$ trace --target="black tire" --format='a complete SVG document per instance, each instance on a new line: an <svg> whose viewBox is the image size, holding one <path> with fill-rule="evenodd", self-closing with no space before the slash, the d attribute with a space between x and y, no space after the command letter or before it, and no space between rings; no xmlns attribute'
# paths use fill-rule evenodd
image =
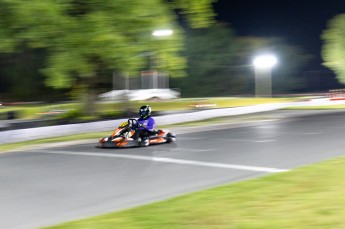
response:
<svg viewBox="0 0 345 229"><path fill-rule="evenodd" d="M167 138L172 137L172 138L176 138L176 134L170 133L168 133L167 136Z"/></svg>
<svg viewBox="0 0 345 229"><path fill-rule="evenodd" d="M176 135L172 133L168 133L166 138L166 142L169 143L177 141L176 140Z"/></svg>
<svg viewBox="0 0 345 229"><path fill-rule="evenodd" d="M176 141L176 137L175 137L169 136L171 137L167 137L166 140L167 143L175 142Z"/></svg>
<svg viewBox="0 0 345 229"><path fill-rule="evenodd" d="M143 139L140 143L141 148L142 147L145 147L149 146L149 141L145 142Z"/></svg>
<svg viewBox="0 0 345 229"><path fill-rule="evenodd" d="M172 133L168 133L167 136L167 142L169 143L177 141L176 140L176 135Z"/></svg>

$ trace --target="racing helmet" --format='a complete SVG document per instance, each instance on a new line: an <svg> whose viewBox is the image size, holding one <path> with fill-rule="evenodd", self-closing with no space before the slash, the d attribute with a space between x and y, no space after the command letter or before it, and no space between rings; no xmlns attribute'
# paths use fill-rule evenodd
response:
<svg viewBox="0 0 345 229"><path fill-rule="evenodd" d="M148 105L143 105L145 106L141 106L139 110L139 114L142 119L145 119L151 115L151 107Z"/></svg>

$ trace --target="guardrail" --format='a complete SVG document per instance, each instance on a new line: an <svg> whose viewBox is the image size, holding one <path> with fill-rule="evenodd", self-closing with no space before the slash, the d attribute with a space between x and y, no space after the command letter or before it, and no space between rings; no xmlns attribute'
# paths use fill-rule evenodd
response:
<svg viewBox="0 0 345 229"><path fill-rule="evenodd" d="M118 120L93 122L87 123L52 126L23 129L4 131L0 131L0 143L10 143L54 137L65 136L90 132L109 131L114 129L122 122L126 121L128 119L116 119ZM196 111L189 113L173 114L154 117L158 126L163 125L175 124L179 123L204 120L212 118L237 115L270 111L281 109L286 107L299 106L309 106L335 104L344 104L345 101L323 101L316 102L305 101L307 102L288 103L266 104L242 107L215 109Z"/></svg>

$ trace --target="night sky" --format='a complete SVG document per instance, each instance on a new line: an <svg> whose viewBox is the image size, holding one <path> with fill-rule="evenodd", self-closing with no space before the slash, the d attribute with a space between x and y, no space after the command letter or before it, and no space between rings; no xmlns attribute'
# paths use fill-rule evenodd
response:
<svg viewBox="0 0 345 229"><path fill-rule="evenodd" d="M320 38L321 33L326 27L328 20L338 14L345 13L345 0L219 0L214 5L216 11L218 15L216 20L226 22L230 25L237 35L244 36L281 37L285 39L288 44L302 47L306 52L315 56L307 67L311 70L315 70L322 69L320 53L322 42Z"/></svg>

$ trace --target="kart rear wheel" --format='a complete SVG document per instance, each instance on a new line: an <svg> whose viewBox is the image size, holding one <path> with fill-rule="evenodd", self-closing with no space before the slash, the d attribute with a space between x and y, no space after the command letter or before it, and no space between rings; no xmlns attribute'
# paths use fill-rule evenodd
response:
<svg viewBox="0 0 345 229"><path fill-rule="evenodd" d="M147 137L146 139L142 139L140 142L140 146L142 147L146 147L149 146L150 142L149 144L149 140Z"/></svg>

